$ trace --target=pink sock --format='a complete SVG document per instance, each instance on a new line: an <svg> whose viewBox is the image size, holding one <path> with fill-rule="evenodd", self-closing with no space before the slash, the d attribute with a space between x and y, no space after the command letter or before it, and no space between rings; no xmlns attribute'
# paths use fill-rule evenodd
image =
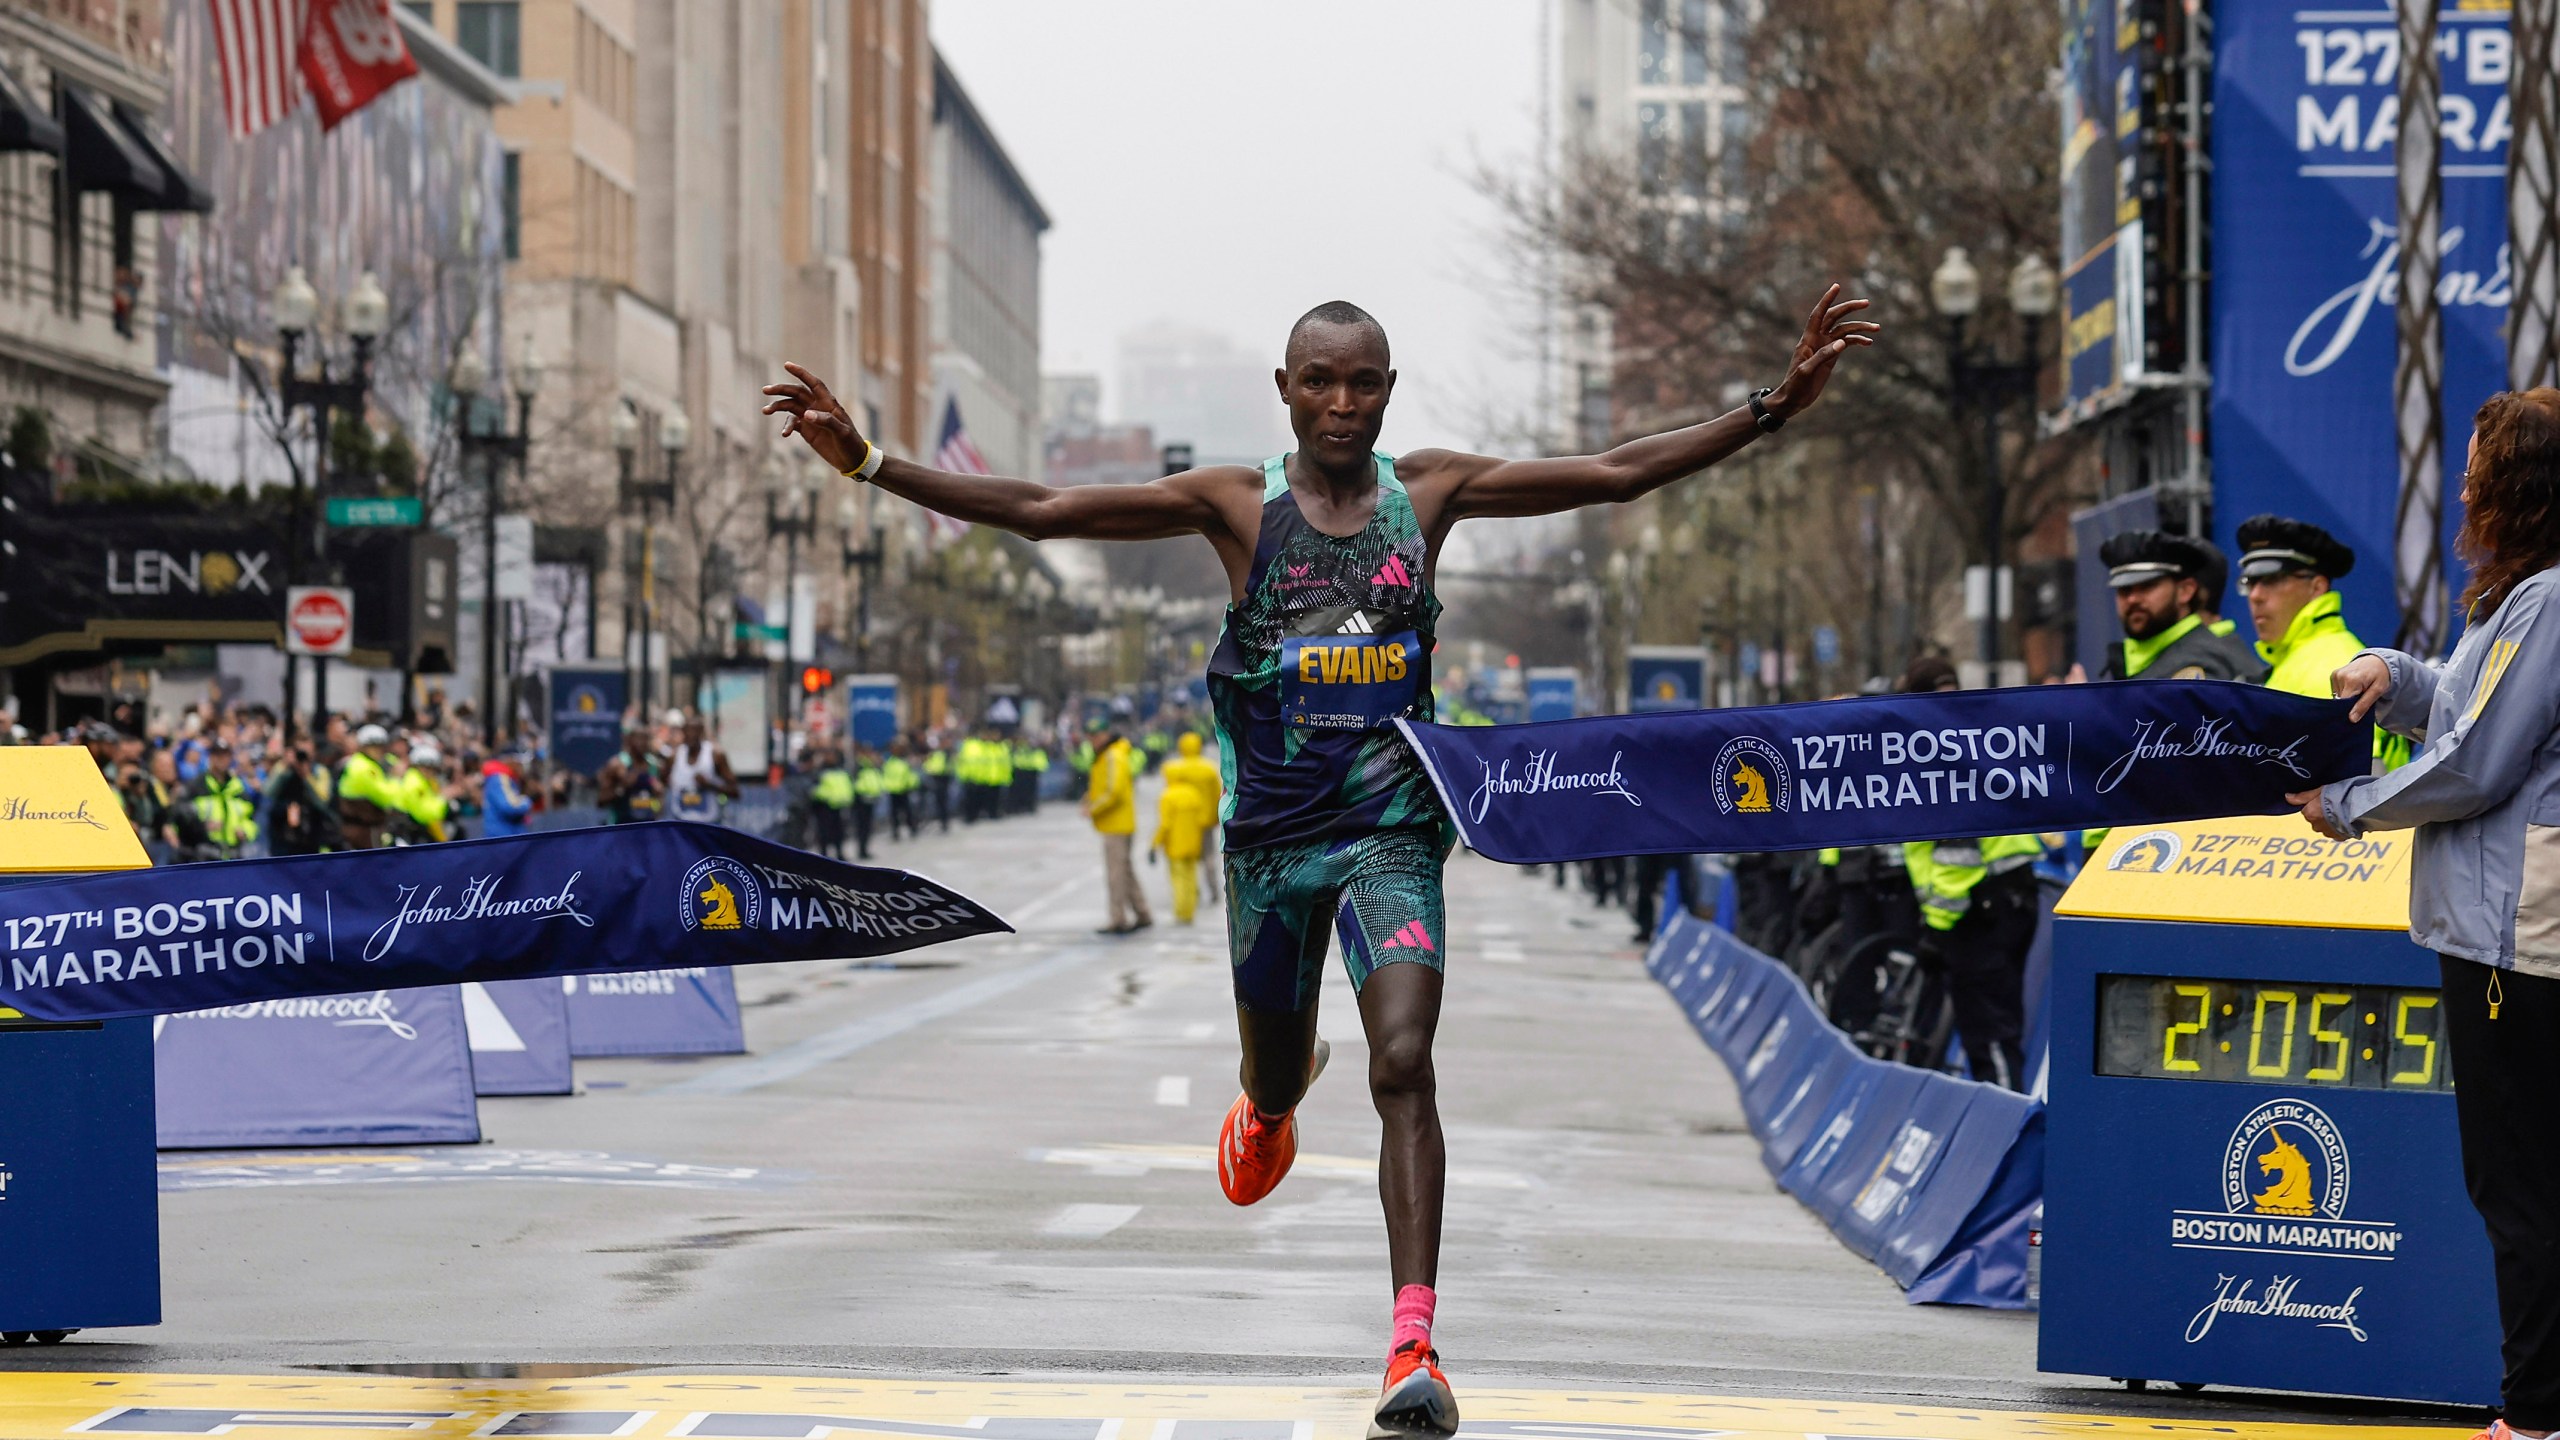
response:
<svg viewBox="0 0 2560 1440"><path fill-rule="evenodd" d="M1408 1342L1418 1340L1428 1347L1436 1302L1436 1293L1432 1287L1417 1284L1402 1287L1397 1295L1393 1313L1394 1326L1390 1349L1391 1356Z"/></svg>

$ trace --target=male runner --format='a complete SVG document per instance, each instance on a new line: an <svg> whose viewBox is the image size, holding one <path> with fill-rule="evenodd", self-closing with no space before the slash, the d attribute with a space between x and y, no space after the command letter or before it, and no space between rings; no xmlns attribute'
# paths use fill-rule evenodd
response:
<svg viewBox="0 0 2560 1440"><path fill-rule="evenodd" d="M1293 327L1276 380L1298 447L1259 466L1208 466L1139 485L1066 487L943 472L887 456L864 439L823 381L797 364L766 406L834 468L946 515L1037 539L1143 540L1198 533L1218 552L1234 601L1208 675L1229 792L1224 807L1230 950L1241 1037L1243 1093L1229 1112L1218 1145L1220 1182L1233 1203L1253 1204L1280 1182L1297 1153L1293 1111L1319 1069L1315 1001L1330 928L1340 936L1371 1055L1369 1084L1384 1126L1380 1173L1396 1299L1390 1363L1370 1435L1452 1435L1458 1414L1430 1343L1445 1166L1431 1052L1441 1001L1445 932L1441 867L1454 835L1422 766L1391 726L1398 717L1431 718L1433 699L1427 672L1440 605L1432 590L1433 563L1453 525L1470 517L1539 515L1634 499L1715 464L1812 404L1848 347L1871 344L1878 325L1850 318L1869 302L1841 301L1835 284L1813 308L1786 375L1740 408L1698 425L1626 443L1600 456L1509 460L1431 449L1392 459L1374 449L1396 378L1383 328L1359 307L1335 301L1312 310Z"/></svg>

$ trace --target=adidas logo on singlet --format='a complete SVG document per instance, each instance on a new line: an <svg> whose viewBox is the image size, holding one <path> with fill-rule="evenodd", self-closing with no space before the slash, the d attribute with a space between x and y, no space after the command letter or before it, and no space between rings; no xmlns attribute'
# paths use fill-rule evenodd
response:
<svg viewBox="0 0 2560 1440"><path fill-rule="evenodd" d="M1364 612L1354 611L1350 617L1337 628L1337 634L1371 635L1376 633L1373 625Z"/></svg>
<svg viewBox="0 0 2560 1440"><path fill-rule="evenodd" d="M1398 556L1390 555L1371 581L1373 585L1395 588L1412 588L1414 584L1411 573Z"/></svg>

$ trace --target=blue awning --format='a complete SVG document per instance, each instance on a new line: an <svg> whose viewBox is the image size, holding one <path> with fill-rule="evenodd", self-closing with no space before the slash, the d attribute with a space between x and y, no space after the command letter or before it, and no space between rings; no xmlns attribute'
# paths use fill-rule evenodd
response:
<svg viewBox="0 0 2560 1440"><path fill-rule="evenodd" d="M151 159L164 176L165 184L156 201L135 200L136 209L210 214L215 205L211 192L184 169L159 138L158 129L144 113L120 100L113 103L112 117Z"/></svg>
<svg viewBox="0 0 2560 1440"><path fill-rule="evenodd" d="M64 158L73 191L79 192L107 191L139 202L163 195L169 181L163 171L98 98L76 84L56 82L66 141Z"/></svg>
<svg viewBox="0 0 2560 1440"><path fill-rule="evenodd" d="M4 66L0 66L0 152L35 151L59 155L64 151L65 138L61 125L30 97L28 92Z"/></svg>

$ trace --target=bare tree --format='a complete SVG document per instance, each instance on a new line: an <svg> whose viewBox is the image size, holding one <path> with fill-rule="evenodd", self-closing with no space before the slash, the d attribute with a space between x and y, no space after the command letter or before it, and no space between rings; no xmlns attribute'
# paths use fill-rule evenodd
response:
<svg viewBox="0 0 2560 1440"><path fill-rule="evenodd" d="M1616 427L1624 434L1722 410L1742 383L1769 383L1814 298L1833 280L1874 298L1885 342L1839 370L1822 404L1795 423L1839 442L1824 465L1798 467L1780 524L1811 543L1760 547L1787 587L1850 635L1870 628L1873 596L1865 580L1881 534L1907 608L1919 583L1943 584L1955 558L1996 563L2071 500L2072 446L2037 442L2015 411L2000 441L1990 440L1979 397L1956 390L1960 346L1998 338L2015 354L2023 341L1997 279L2027 254L2049 257L2058 237L2056 121L2051 77L2060 37L2055 7L2007 0L1790 0L1763 8L1747 39L1746 102L1723 117L1724 153L1684 150L1674 135L1639 135L1632 158L1594 149L1564 156L1556 175L1485 173L1480 184L1502 205L1522 254L1556 256L1557 303L1598 308L1612 319ZM1964 246L1992 281L1966 335L1932 313L1928 280L1950 246ZM1667 527L1699 499L1669 499Z"/></svg>

